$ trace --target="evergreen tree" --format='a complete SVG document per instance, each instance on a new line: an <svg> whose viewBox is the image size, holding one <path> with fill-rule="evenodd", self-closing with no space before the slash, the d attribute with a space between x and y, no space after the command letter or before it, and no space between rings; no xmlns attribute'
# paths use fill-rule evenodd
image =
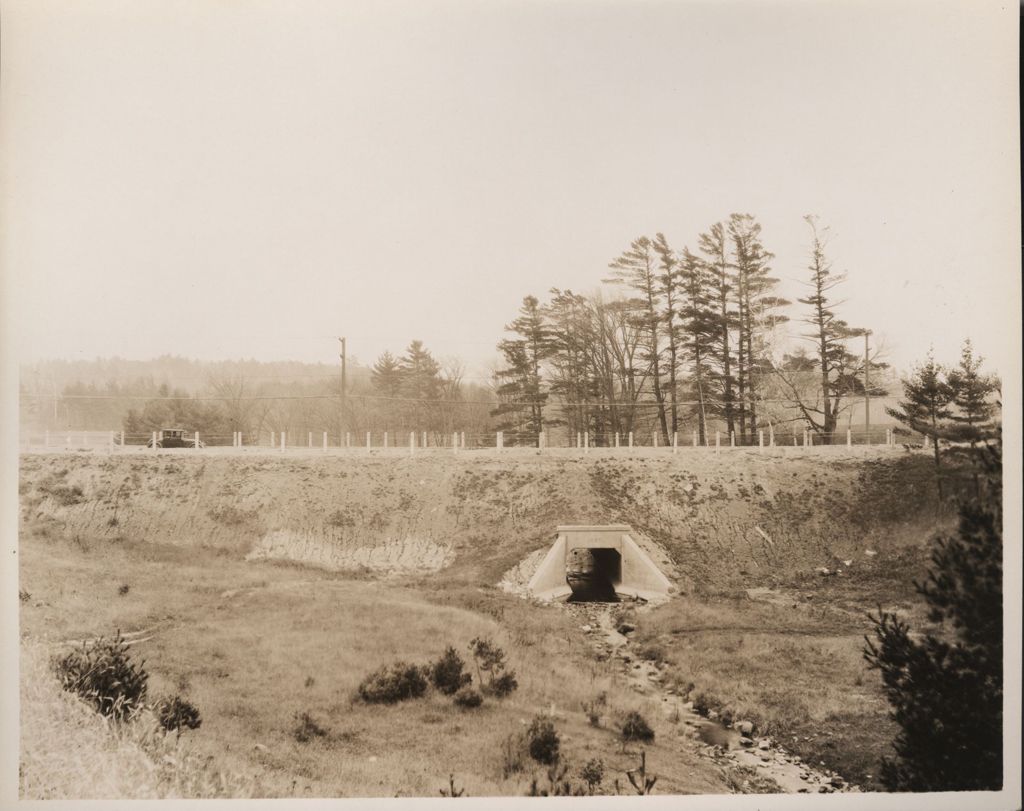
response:
<svg viewBox="0 0 1024 811"><path fill-rule="evenodd" d="M1002 787L1003 649L1002 559L1001 454L996 446L979 450L987 461L987 488L979 497L961 504L957 535L935 539L928 578L915 586L928 605L930 622L942 624L943 634L911 635L908 625L893 614L880 611L874 621L874 639L866 636L865 659L881 672L884 688L900 731L894 743L896 758L883 762L881 776L887 789L898 791L998 790Z"/></svg>
<svg viewBox="0 0 1024 811"><path fill-rule="evenodd" d="M644 341L643 359L649 366L655 400L657 404L659 424L665 443L669 442L665 398L661 382L661 317L656 266L651 239L640 236L631 243L630 248L609 264L612 272L605 282L624 285L635 291L636 295L628 300L628 306L636 326L642 330Z"/></svg>
<svg viewBox="0 0 1024 811"><path fill-rule="evenodd" d="M657 291L664 303L664 308L661 314L668 345L667 369L669 378L668 391L671 418L670 427L673 434L678 430L678 391L677 376L679 371L681 335L682 331L681 314L683 307L682 279L679 270L679 261L662 233L658 232L652 244L659 261L657 280Z"/></svg>
<svg viewBox="0 0 1024 811"><path fill-rule="evenodd" d="M948 432L948 421L952 414L950 407L954 394L953 389L945 379L945 371L934 359L930 351L925 363L916 368L911 376L903 380L904 399L899 402L897 408L886 408L887 413L910 429L926 436L932 444L937 476L941 474L939 439ZM941 479L937 479L940 498L942 493Z"/></svg>
<svg viewBox="0 0 1024 811"><path fill-rule="evenodd" d="M846 350L846 340L864 334L863 330L853 328L836 315L834 302L830 298L831 291L845 280L845 274L832 273L832 266L825 253L825 237L818 231L816 217L808 214L805 218L812 231L809 293L798 301L810 308L810 313L801 320L811 328L804 335L814 346L814 360L818 380L813 398L806 396L801 380L789 371L796 356L787 357L777 372L804 418L825 444L833 443L844 397L861 389L856 376L860 363L859 358Z"/></svg>
<svg viewBox="0 0 1024 811"><path fill-rule="evenodd" d="M992 394L998 389L998 382L992 377L981 374L980 370L984 358L974 356L972 343L968 338L963 345L960 362L956 368L950 371L947 379L952 395L952 401L958 412L949 415L955 426L949 437L974 443L992 434L991 422L995 408L990 400Z"/></svg>
<svg viewBox="0 0 1024 811"><path fill-rule="evenodd" d="M536 297L526 296L523 300L519 316L505 328L521 337L500 341L499 348L505 358L506 368L498 372L498 392L503 400L493 414L497 416L517 415L511 424L506 420L502 425L538 436L544 429L544 407L548 394L542 390L541 366L554 352L552 331Z"/></svg>
<svg viewBox="0 0 1024 811"><path fill-rule="evenodd" d="M716 410L724 416L729 434L735 430L735 393L734 360L731 337L737 323L737 312L732 308L733 287L727 255L728 249L725 227L722 223L715 223L706 232L699 235L698 243L708 270L716 318L711 367L712 373L711 379L718 399Z"/></svg>
<svg viewBox="0 0 1024 811"><path fill-rule="evenodd" d="M684 304L680 313L682 321L682 333L681 350L683 357L689 364L690 398L696 402L695 412L698 429L698 440L701 445L707 445L708 398L713 370L711 365L714 343L719 334L718 323L712 297L712 280L710 267L685 247L682 252L679 272L685 293Z"/></svg>
<svg viewBox="0 0 1024 811"><path fill-rule="evenodd" d="M371 380L374 390L384 397L395 398L400 397L403 387L403 369L401 363L389 351L385 351L377 360L371 370Z"/></svg>
<svg viewBox="0 0 1024 811"><path fill-rule="evenodd" d="M730 218L728 229L733 248L733 266L735 270L735 290L737 306L737 352L736 375L739 419L741 440L745 441L748 434L752 437L756 434L758 389L764 371L769 364L766 349L766 334L776 325L789 319L776 311L791 302L771 294L780 280L771 276L770 260L775 256L766 250L761 241L761 226L752 215L733 213Z"/></svg>

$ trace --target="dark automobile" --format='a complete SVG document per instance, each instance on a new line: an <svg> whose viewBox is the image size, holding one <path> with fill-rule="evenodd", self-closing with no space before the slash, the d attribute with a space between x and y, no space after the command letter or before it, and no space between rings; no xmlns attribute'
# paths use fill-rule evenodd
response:
<svg viewBox="0 0 1024 811"><path fill-rule="evenodd" d="M194 434L186 432L184 429L162 429L158 434L156 442L156 447L161 448L196 448L196 441ZM202 448L206 446L200 439L197 447ZM147 443L147 447L153 447L152 437Z"/></svg>

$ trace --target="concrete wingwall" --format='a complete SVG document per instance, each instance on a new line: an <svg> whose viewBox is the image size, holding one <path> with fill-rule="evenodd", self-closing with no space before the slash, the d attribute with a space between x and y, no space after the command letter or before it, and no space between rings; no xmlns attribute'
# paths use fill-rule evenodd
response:
<svg viewBox="0 0 1024 811"><path fill-rule="evenodd" d="M572 594L566 578L568 555L574 548L613 549L619 552L621 560L621 577L614 585L616 596L642 599L653 601L667 598L673 589L671 582L652 559L633 539L634 531L629 525L616 524L603 526L581 525L557 526L557 537L528 584L529 593L542 600L566 599Z"/></svg>

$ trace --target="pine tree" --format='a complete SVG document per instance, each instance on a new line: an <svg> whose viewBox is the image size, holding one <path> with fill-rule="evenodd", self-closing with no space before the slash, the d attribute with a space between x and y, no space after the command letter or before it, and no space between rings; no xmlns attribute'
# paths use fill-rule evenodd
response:
<svg viewBox="0 0 1024 811"><path fill-rule="evenodd" d="M714 342L719 334L718 323L712 297L712 281L710 268L690 251L688 247L684 247L681 257L680 274L685 295L685 302L680 314L683 323L681 349L683 357L689 364L691 397L697 404L695 408L698 427L698 440L702 446L707 444L707 437L709 385L713 375L711 364Z"/></svg>
<svg viewBox="0 0 1024 811"><path fill-rule="evenodd" d="M887 789L899 791L997 790L1002 787L1003 649L1002 555L1001 454L997 446L979 449L986 463L987 487L978 497L961 505L957 535L935 538L928 578L915 586L928 605L930 622L942 624L943 634L912 635L908 626L893 614L880 611L874 620L874 639L866 636L865 659L880 671L893 718L901 727L894 744L896 758L883 762L881 776Z"/></svg>
<svg viewBox="0 0 1024 811"><path fill-rule="evenodd" d="M947 434L951 412L950 406L955 393L945 378L945 371L935 360L930 351L924 364L916 368L911 376L903 380L904 399L898 402L898 408L886 408L887 413L910 429L924 435L930 440L933 450L937 477L941 475L941 462L939 440ZM942 493L941 478L938 482L940 498Z"/></svg>
<svg viewBox="0 0 1024 811"><path fill-rule="evenodd" d="M544 430L544 416L543 411L548 395L542 389L541 366L551 355L554 349L552 332L537 298L527 295L523 300L519 316L505 328L521 337L501 341L498 346L505 359L506 368L497 373L499 394L503 400L493 414L497 416L514 414L516 417L510 424L507 420L501 424L515 430L526 431L536 437Z"/></svg>
<svg viewBox="0 0 1024 811"><path fill-rule="evenodd" d="M645 347L643 360L649 365L654 395L658 410L658 419L664 442L668 444L668 427L664 395L661 378L661 321L658 285L652 241L646 237L639 237L631 243L630 248L609 264L612 274L605 282L624 285L635 291L637 295L627 301L636 326L643 331Z"/></svg>
<svg viewBox="0 0 1024 811"><path fill-rule="evenodd" d="M704 261L708 270L716 319L711 368L712 372L711 381L714 385L718 401L716 410L724 416L728 432L732 434L735 429L735 393L734 360L731 337L737 323L737 312L732 308L733 286L727 254L728 250L725 226L721 223L714 223L706 233L699 234L698 241L700 250L706 257Z"/></svg>
<svg viewBox="0 0 1024 811"><path fill-rule="evenodd" d="M682 330L681 317L683 306L682 280L679 271L679 261L670 247L664 235L658 232L652 244L659 260L657 279L657 292L665 304L661 315L668 344L668 365L670 411L671 415L670 426L673 435L678 429L678 391L677 376L679 371L681 335Z"/></svg>
<svg viewBox="0 0 1024 811"><path fill-rule="evenodd" d="M818 379L813 397L806 397L798 373L791 370L800 367L802 359L798 355L788 356L777 372L804 418L825 444L831 444L834 439L843 398L859 389L856 374L860 362L858 357L847 351L846 340L864 334L862 330L853 328L837 316L830 292L847 278L844 273L832 273L832 266L825 253L825 236L818 230L816 218L808 214L805 218L812 231L809 293L797 301L810 307L810 313L801 320L811 328L802 336L813 344L815 369Z"/></svg>
<svg viewBox="0 0 1024 811"><path fill-rule="evenodd" d="M745 441L748 434L752 437L756 434L758 390L763 372L769 364L766 349L766 335L776 325L789 319L776 311L789 304L787 300L771 295L779 280L771 276L770 262L775 256L765 249L761 241L761 226L752 215L733 213L730 218L728 229L733 248L733 261L737 310L737 353L736 374L741 442Z"/></svg>
<svg viewBox="0 0 1024 811"><path fill-rule="evenodd" d="M958 410L949 416L955 426L953 430L948 432L949 438L974 443L992 434L991 422L995 408L990 401L991 395L998 389L998 382L992 377L981 374L980 370L984 358L974 356L972 343L968 338L963 344L960 361L957 367L948 373L947 380L952 396L952 402Z"/></svg>

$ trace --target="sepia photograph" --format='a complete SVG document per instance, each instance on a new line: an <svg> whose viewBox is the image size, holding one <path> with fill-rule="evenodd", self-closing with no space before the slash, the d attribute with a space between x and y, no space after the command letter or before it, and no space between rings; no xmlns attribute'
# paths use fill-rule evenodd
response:
<svg viewBox="0 0 1024 811"><path fill-rule="evenodd" d="M248 800L283 808L528 807L1015 809L1021 808L1021 266L1019 8L988 0L4 0L0 5L0 418L2 422L0 808Z"/></svg>

